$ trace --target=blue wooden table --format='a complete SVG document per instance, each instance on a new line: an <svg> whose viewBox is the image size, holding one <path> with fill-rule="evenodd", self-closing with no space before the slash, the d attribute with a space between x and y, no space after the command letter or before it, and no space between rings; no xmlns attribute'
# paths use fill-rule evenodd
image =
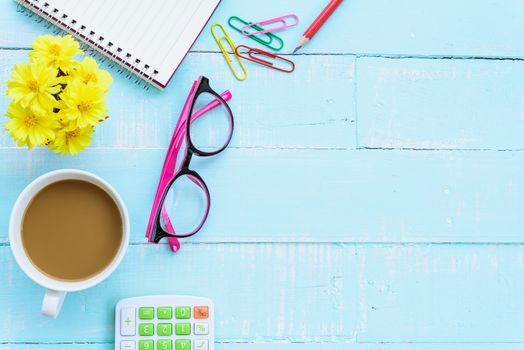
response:
<svg viewBox="0 0 524 350"><path fill-rule="evenodd" d="M98 128L92 147L77 157L61 157L39 148L29 152L16 147L3 130L0 135L0 349L97 350L113 348L113 307L119 299L137 295L171 293L209 296L216 302L217 350L315 349L460 350L524 349L524 3L520 0L493 1L489 0L346 0L318 36L295 57L297 69L291 76L248 64L249 78L244 83L234 80L206 27L166 91L143 90L110 69L115 79L108 98L110 118ZM67 167L85 169L104 177L121 192L131 214L132 238L128 253L116 273L97 287L69 295L57 321L44 318L38 313L44 291L24 275L13 259L7 237L8 214L18 194L32 179L50 170ZM144 233L163 158L189 85L200 74L207 75L216 90L230 89L237 128L230 148L218 158L193 163L210 187L214 202L207 224L199 234L183 243L182 251L173 256L165 244L154 246L145 243ZM32 39L51 30L18 12L12 0L0 1L0 83L2 96L13 65L25 59ZM224 23L231 14L255 20L295 12L301 19L300 28L282 33L289 53L307 25L319 12L326 1L258 1L224 0L211 21ZM6 110L7 97L0 98L0 111Z"/></svg>

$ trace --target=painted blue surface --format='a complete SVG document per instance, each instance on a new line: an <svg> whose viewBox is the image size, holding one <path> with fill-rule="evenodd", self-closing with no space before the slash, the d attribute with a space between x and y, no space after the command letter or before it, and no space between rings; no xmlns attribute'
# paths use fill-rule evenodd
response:
<svg viewBox="0 0 524 350"><path fill-rule="evenodd" d="M47 349L105 350L113 348L113 306L120 298L146 294L169 293L204 295L216 301L217 349L250 350L280 349L429 350L511 350L524 349L524 180L524 40L524 3L520 0L492 1L346 0L318 37L294 57L298 70L290 76L248 64L249 80L240 83L232 77L207 27L165 91L143 90L110 69L115 79L108 98L110 118L98 128L91 148L75 158L61 157L46 150L19 150L4 131L0 133L0 349ZM48 320L38 314L43 291L23 274L12 257L7 236L7 217L18 194L32 179L50 170L67 167L90 170L110 181L128 204L132 227L131 245L121 267L110 278L95 288L69 295L58 320ZM144 231L166 147L191 81L201 73L209 77L215 90L230 89L237 128L229 150L215 159L196 160L194 166L206 180L213 196L213 208L202 232L183 242L182 250L173 256L165 244L153 246L144 243ZM50 30L17 11L13 0L0 1L0 83L2 96L13 65L25 58L33 38ZM211 21L225 22L230 15L256 20L293 12L300 16L299 28L283 33L286 54L325 2L300 0L255 2L224 0ZM7 98L0 97L0 111L6 110ZM232 31L233 39L240 44L242 38Z"/></svg>

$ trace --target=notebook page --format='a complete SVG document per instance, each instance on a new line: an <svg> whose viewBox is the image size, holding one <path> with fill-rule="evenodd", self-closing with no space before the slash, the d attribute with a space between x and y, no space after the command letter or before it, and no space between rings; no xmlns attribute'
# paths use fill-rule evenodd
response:
<svg viewBox="0 0 524 350"><path fill-rule="evenodd" d="M87 27L80 32L106 49L108 42L112 43L112 56L117 56L138 69L145 69L146 65L150 67L149 72L158 71L154 79L165 86L218 4L221 0L153 0L149 1L139 0L112 1L100 0L46 0L51 9L57 8L60 12L68 15L66 23L74 19L78 24ZM102 36L103 40L99 41Z"/></svg>
<svg viewBox="0 0 524 350"><path fill-rule="evenodd" d="M143 36L139 42L139 45L144 45L145 51L152 55L156 55L157 54L151 51L154 51L157 44L156 41L149 40L149 36L152 36L154 38L162 38L170 34L165 33L172 33L166 30L167 24L174 22L174 18L180 17L179 15L187 5L187 2L181 1L177 1L175 6L172 8L171 12L165 11L161 13L157 13L157 18L153 19L151 27L148 36Z"/></svg>
<svg viewBox="0 0 524 350"><path fill-rule="evenodd" d="M177 41L168 46L167 54L163 58L160 67L158 80L167 83L178 66L183 59L206 24L213 12L219 4L220 0L204 0L200 1L194 1L194 5L198 3L198 7L185 27L181 29L182 33L178 36ZM167 67L171 67L175 66L169 74L170 69Z"/></svg>
<svg viewBox="0 0 524 350"><path fill-rule="evenodd" d="M150 25L148 32L142 32L139 39L139 44L143 44L144 41L148 36L157 37L162 34L161 31L163 29L164 23L172 19L172 11L174 12L178 11L178 8L183 5L184 1L176 1L174 5L170 5L173 0L158 0L160 8L169 8L172 10L170 11L157 11L154 7L150 6L148 11L146 15L147 21Z"/></svg>
<svg viewBox="0 0 524 350"><path fill-rule="evenodd" d="M150 43L149 37L156 37L161 34L159 31L163 21L168 21L170 13L166 11L157 11L155 6L147 6L146 11L142 14L144 23L150 23L148 30L139 32L135 39L138 46L140 47L144 47L144 51L148 51L147 45ZM158 0L158 8L166 8L172 0ZM146 56L143 58L147 60ZM176 3L178 7L178 2L176 2Z"/></svg>
<svg viewBox="0 0 524 350"><path fill-rule="evenodd" d="M110 30L115 36L115 40L121 48L143 60L143 55L137 53L142 51L140 47L136 45L136 36L141 32L149 32L149 23L142 18L142 13L150 6L148 1L138 0L128 0L124 2L120 1L120 9L122 15L117 18L117 24L110 24L106 27L108 31Z"/></svg>
<svg viewBox="0 0 524 350"><path fill-rule="evenodd" d="M215 0L178 0L172 3L175 5L170 7L170 11L165 10L161 20L152 20L151 30L148 30L148 35L155 39L146 37L137 43L144 48L144 57L146 61L151 61L160 60L161 64L157 65L158 74L155 80L166 84L198 35L217 5L219 1ZM182 52L178 59L171 60L165 64L164 62L169 53L168 49L173 47ZM202 4L207 2L211 2L215 4L208 13L198 12ZM182 35L187 35L190 40L189 45L185 45L180 39ZM197 25L197 30L184 34L184 29L189 26L191 27ZM198 16L205 16L199 20Z"/></svg>

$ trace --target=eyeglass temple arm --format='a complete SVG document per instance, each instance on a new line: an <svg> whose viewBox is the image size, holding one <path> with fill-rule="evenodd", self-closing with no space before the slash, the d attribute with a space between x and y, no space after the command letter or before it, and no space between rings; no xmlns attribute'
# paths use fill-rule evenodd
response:
<svg viewBox="0 0 524 350"><path fill-rule="evenodd" d="M168 154L162 171L162 178L173 178L178 153L184 137L185 127L187 118L183 117L189 113L190 106L188 102L189 102L195 91L191 91L190 96L187 101L177 124L168 150ZM219 106L222 103L216 99L211 102L199 110L191 116L191 123L199 118L207 112ZM229 101L232 97L231 91L227 90L219 94L225 101Z"/></svg>
<svg viewBox="0 0 524 350"><path fill-rule="evenodd" d="M186 118L181 118L174 132L173 138L174 140L169 150L169 154L166 163L166 171L174 171L179 150L183 140L185 133ZM192 123L195 121L207 112L219 106L220 106L221 102L215 99L192 115L190 122ZM228 89L220 94L224 101L228 101L232 98L232 94ZM185 113L189 113L189 109L188 111ZM202 185L198 184L200 187ZM170 174L171 176L174 174Z"/></svg>
<svg viewBox="0 0 524 350"><path fill-rule="evenodd" d="M184 135L186 120L187 119L182 117L174 131L174 146L169 148L171 152L168 158L173 158L173 160L169 162L170 169L174 169L178 155L178 151L182 143ZM219 100L215 99L192 115L190 122L192 123L207 112L217 107L222 103ZM170 221L169 216L165 210L164 205L161 208L161 214L164 220L166 227L170 232L174 232L174 229ZM179 240L175 237L168 237L169 244L172 251L175 252L180 248ZM226 101L229 101L232 96L231 91L227 90L219 95ZM191 177L189 177L191 181L201 188L204 189L202 184ZM189 114L189 111L185 112Z"/></svg>
<svg viewBox="0 0 524 350"><path fill-rule="evenodd" d="M191 116L190 124L198 119L204 114L213 109L221 105L221 103L217 98L199 110ZM182 142L182 139L184 135L185 128L186 122L186 118L182 118L182 122L180 122L175 130L175 145L174 149L178 150ZM231 99L232 95L230 91L226 90L219 95L225 100L223 101L228 101Z"/></svg>
<svg viewBox="0 0 524 350"><path fill-rule="evenodd" d="M152 234L151 230L153 225L154 215L153 213L157 211L158 202L163 191L172 177L173 177L176 163L176 156L182 140L179 136L184 134L180 132L184 130L186 120L185 116L189 113L190 106L190 102L193 101L198 85L198 81L195 81L191 88L180 115L172 137L161 173L160 179L153 205L152 212L149 222L146 236L150 237ZM219 101L215 100L196 113L190 120L193 121L200 117L204 113L214 108L219 105ZM220 95L226 101L230 100L232 96L230 91L226 90ZM175 155L173 158L173 151Z"/></svg>
<svg viewBox="0 0 524 350"><path fill-rule="evenodd" d="M166 163L167 169L172 169L173 173L175 167L179 149L183 140L186 122L187 118L181 117L175 129L172 141L169 150L169 154ZM192 123L207 112L219 106L222 102L217 99L215 99L192 115L190 122ZM161 214L167 229L174 233L174 229L165 210L164 205L161 208ZM170 247L175 253L180 247L180 243L176 237L168 237ZM220 94L224 101L228 101L232 98L232 94L228 89ZM190 180L203 189L203 185L199 182L190 177ZM184 106L184 114L189 113L189 105Z"/></svg>

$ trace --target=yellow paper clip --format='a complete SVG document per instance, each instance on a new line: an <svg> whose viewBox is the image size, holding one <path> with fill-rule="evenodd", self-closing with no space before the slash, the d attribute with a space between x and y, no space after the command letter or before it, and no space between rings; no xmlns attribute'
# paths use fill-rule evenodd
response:
<svg viewBox="0 0 524 350"><path fill-rule="evenodd" d="M212 34L220 49L229 67L236 79L242 81L247 78L247 72L242 62L239 57L235 55L235 45L232 41L229 35L223 26L218 23L216 23L211 26L211 30ZM232 60L229 55L222 42L223 40L227 41L233 53L231 54L235 57L241 68L244 76L239 76L235 70L232 64ZM215 27L219 27L224 34L218 38L215 32Z"/></svg>

